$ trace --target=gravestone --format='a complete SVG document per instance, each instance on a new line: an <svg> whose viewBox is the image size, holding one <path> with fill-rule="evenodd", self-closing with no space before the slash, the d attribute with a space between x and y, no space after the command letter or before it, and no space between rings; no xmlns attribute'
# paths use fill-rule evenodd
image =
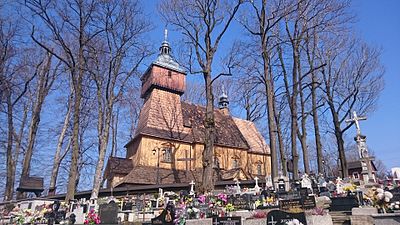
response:
<svg viewBox="0 0 400 225"><path fill-rule="evenodd" d="M312 182L308 175L306 174L305 173L302 177L301 184L301 188L306 188L312 191Z"/></svg>
<svg viewBox="0 0 400 225"><path fill-rule="evenodd" d="M228 202L232 204L237 209L242 210L246 210L250 209L251 202L250 197L249 195L245 194L244 195L230 196L228 200Z"/></svg>
<svg viewBox="0 0 400 225"><path fill-rule="evenodd" d="M303 197L301 198L302 202L302 208L305 209L314 209L316 207L316 203L315 196L305 196L303 199Z"/></svg>
<svg viewBox="0 0 400 225"><path fill-rule="evenodd" d="M118 220L117 216L119 209L118 205L113 201L111 201L111 202L107 204L103 204L99 206L99 216L102 224L118 224Z"/></svg>
<svg viewBox="0 0 400 225"><path fill-rule="evenodd" d="M213 220L213 225L241 225L241 217L214 217Z"/></svg>
<svg viewBox="0 0 400 225"><path fill-rule="evenodd" d="M288 213L283 211L277 210L272 210L274 211L270 211L267 215L267 225L277 225L296 224L300 224L307 225L305 214L304 212L300 213ZM301 223L295 223L296 220Z"/></svg>
<svg viewBox="0 0 400 225"><path fill-rule="evenodd" d="M289 191L289 178L285 176L281 175L278 177L276 177L274 178L275 190L277 190L278 193L284 193L288 191Z"/></svg>
<svg viewBox="0 0 400 225"><path fill-rule="evenodd" d="M350 196L330 198L332 202L330 206L330 211L352 211L352 208L357 207L359 207L359 203L357 197L353 195Z"/></svg>
<svg viewBox="0 0 400 225"><path fill-rule="evenodd" d="M131 211L133 208L133 202L124 202L122 208L123 211Z"/></svg>
<svg viewBox="0 0 400 225"><path fill-rule="evenodd" d="M279 202L279 208L282 210L289 210L287 211L294 209L301 209L302 207L302 202L301 198L297 198L293 199L281 200Z"/></svg>
<svg viewBox="0 0 400 225"><path fill-rule="evenodd" d="M151 220L151 224L154 225L174 225L175 213L174 207L172 204L168 204L166 208L164 209L160 215L152 219Z"/></svg>

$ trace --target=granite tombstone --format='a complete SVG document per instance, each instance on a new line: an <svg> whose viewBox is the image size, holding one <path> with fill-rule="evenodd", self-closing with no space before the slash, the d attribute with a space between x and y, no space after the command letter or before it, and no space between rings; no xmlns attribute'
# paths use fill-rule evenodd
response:
<svg viewBox="0 0 400 225"><path fill-rule="evenodd" d="M304 212L300 213L290 213L278 210L272 210L274 211L270 211L267 215L267 225L279 225L294 224L298 224L307 225L305 214Z"/></svg>
<svg viewBox="0 0 400 225"><path fill-rule="evenodd" d="M102 224L118 224L118 219L117 217L119 209L118 205L113 201L111 201L111 202L107 204L103 204L99 206L99 216Z"/></svg>

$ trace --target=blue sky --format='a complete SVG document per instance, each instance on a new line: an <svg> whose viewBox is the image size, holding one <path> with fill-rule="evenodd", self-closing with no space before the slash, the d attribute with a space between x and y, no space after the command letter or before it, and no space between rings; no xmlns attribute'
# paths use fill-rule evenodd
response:
<svg viewBox="0 0 400 225"><path fill-rule="evenodd" d="M370 149L372 149L377 157L382 160L388 169L396 166L400 166L400 142L395 141L398 137L400 126L400 56L400 11L400 0L384 0L380 1L372 0L353 0L351 3L352 10L356 15L357 22L355 23L354 32L369 44L382 48L382 55L381 60L385 70L384 78L385 80L385 88L379 100L378 105L375 111L369 115L367 121L360 122L363 135L367 135L367 143ZM151 18L155 26L153 31L150 35L156 46L162 40L165 24L161 19L157 12L156 7L158 0L145 1L144 6L145 11ZM177 32L169 31L169 39L173 47L179 44L178 41L181 35ZM353 136L356 130L352 129L346 132L346 136ZM225 38L231 39L229 36Z"/></svg>
<svg viewBox="0 0 400 225"><path fill-rule="evenodd" d="M367 137L367 144L384 163L389 168L396 166L400 166L400 142L396 141L399 137L400 121L400 55L400 1L396 0L384 0L380 1L370 0L353 0L352 5L353 9L357 15L356 32L365 40L369 43L378 46L382 48L382 63L385 68L385 72L384 76L385 82L385 87L380 97L376 111L369 116L367 121L361 121L361 127L362 131Z"/></svg>

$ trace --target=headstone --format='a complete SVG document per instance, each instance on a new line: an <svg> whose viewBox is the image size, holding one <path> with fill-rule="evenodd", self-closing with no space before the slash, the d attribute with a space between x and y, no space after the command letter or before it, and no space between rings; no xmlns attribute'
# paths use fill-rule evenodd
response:
<svg viewBox="0 0 400 225"><path fill-rule="evenodd" d="M151 220L151 224L154 225L174 225L175 214L175 210L173 205L172 204L168 204L166 208L164 209L160 215L152 219Z"/></svg>
<svg viewBox="0 0 400 225"><path fill-rule="evenodd" d="M300 200L302 200L302 208L306 210L309 209L314 209L316 206L316 202L314 194L313 196L306 196Z"/></svg>
<svg viewBox="0 0 400 225"><path fill-rule="evenodd" d="M355 207L359 207L359 204L356 196L348 196L344 197L339 197L331 198L332 204L331 202L330 211L350 211Z"/></svg>
<svg viewBox="0 0 400 225"><path fill-rule="evenodd" d="M213 225L241 225L241 217L214 217L213 220Z"/></svg>
<svg viewBox="0 0 400 225"><path fill-rule="evenodd" d="M252 207L250 207L251 204L250 200L249 195L245 194L244 195L230 196L228 200L228 202L232 204L236 209L243 210L248 210Z"/></svg>
<svg viewBox="0 0 400 225"><path fill-rule="evenodd" d="M336 180L336 190L337 194L343 194L344 192L343 187L343 183L341 178L339 176Z"/></svg>
<svg viewBox="0 0 400 225"><path fill-rule="evenodd" d="M297 198L293 199L281 200L279 202L279 208L282 210L289 210L287 211L294 209L301 209L302 207L302 202L301 198Z"/></svg>
<svg viewBox="0 0 400 225"><path fill-rule="evenodd" d="M302 177L301 184L301 188L306 188L310 190L312 190L312 182L308 175L306 174L305 173Z"/></svg>
<svg viewBox="0 0 400 225"><path fill-rule="evenodd" d="M267 225L281 225L294 224L298 224L307 225L306 218L304 212L300 213L290 213L278 210L272 210L274 211L270 211L267 215Z"/></svg>
<svg viewBox="0 0 400 225"><path fill-rule="evenodd" d="M124 202L122 207L122 211L131 211L133 208L133 202Z"/></svg>
<svg viewBox="0 0 400 225"><path fill-rule="evenodd" d="M119 209L118 205L113 201L111 201L111 202L107 204L103 204L99 206L99 216L102 224L118 224L118 220L117 217Z"/></svg>
<svg viewBox="0 0 400 225"><path fill-rule="evenodd" d="M289 191L289 181L288 177L281 175L278 177L274 178L275 190L277 190L278 193L283 193Z"/></svg>

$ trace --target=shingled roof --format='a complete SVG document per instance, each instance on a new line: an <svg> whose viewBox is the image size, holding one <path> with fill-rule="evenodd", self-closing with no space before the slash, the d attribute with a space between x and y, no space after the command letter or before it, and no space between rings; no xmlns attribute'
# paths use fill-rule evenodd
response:
<svg viewBox="0 0 400 225"><path fill-rule="evenodd" d="M214 116L215 116L216 137L215 142L216 145L245 149L249 149L249 145L247 144L246 140L239 129L235 122L231 116L225 115L219 110L215 110ZM204 128L205 112L206 112L205 107L184 102L181 102L182 110L183 121L186 126L191 126L192 130L193 140L197 143L204 143L205 135L205 126Z"/></svg>
<svg viewBox="0 0 400 225"><path fill-rule="evenodd" d="M107 176L111 174L129 174L132 169L133 169L133 165L132 160L128 158L110 157L109 157L107 165L105 171L106 172L105 176Z"/></svg>
<svg viewBox="0 0 400 225"><path fill-rule="evenodd" d="M132 169L128 175L124 177L121 181L116 184L116 186L123 184L136 184L134 185L143 184L157 184L157 167L143 166L138 166ZM200 170L188 171L187 174L185 170L175 170L159 168L160 183L166 184L177 183L188 183L192 180L201 180L201 174Z"/></svg>
<svg viewBox="0 0 400 225"><path fill-rule="evenodd" d="M264 154L268 154L270 153L270 149L268 145L266 144L265 140L261 134L257 129L254 123L250 121L237 118L233 118L234 121L238 128L241 132L250 148L249 151L256 153Z"/></svg>

